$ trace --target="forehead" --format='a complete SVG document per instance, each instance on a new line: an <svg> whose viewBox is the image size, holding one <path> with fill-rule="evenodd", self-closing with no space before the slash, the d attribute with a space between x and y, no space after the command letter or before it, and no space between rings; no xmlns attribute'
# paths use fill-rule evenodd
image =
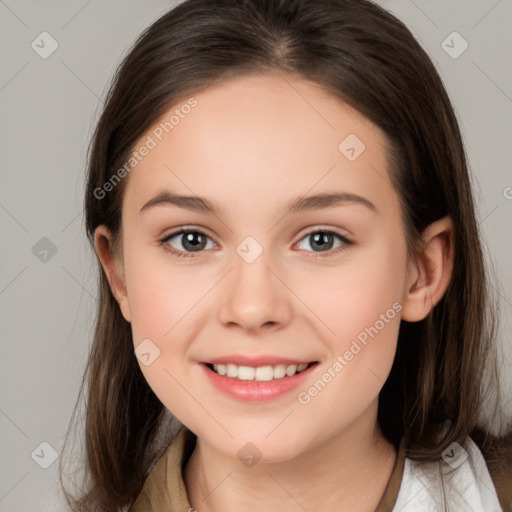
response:
<svg viewBox="0 0 512 512"><path fill-rule="evenodd" d="M249 202L259 201L261 205L267 205L271 196L274 202L286 201L291 196L342 188L351 193L364 193L381 202L391 200L394 194L388 178L385 136L378 127L358 112L314 83L298 78L281 74L243 76L226 81L175 102L139 140L133 150L148 144L151 148L130 173L125 194L130 203L140 204L166 187L183 194L214 197L220 205L237 200L240 208Z"/></svg>

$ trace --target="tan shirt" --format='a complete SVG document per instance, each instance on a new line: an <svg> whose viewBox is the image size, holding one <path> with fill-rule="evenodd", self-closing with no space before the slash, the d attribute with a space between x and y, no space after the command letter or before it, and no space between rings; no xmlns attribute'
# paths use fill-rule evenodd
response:
<svg viewBox="0 0 512 512"><path fill-rule="evenodd" d="M446 510L468 512L467 510L489 512L512 511L512 462L509 455L512 451L510 446L501 465L490 464L488 469L485 459L475 443L469 437L464 446L467 451L467 460L455 470L441 460L422 465L406 458L404 443L401 444L395 464L383 495L375 512L392 512L395 506L402 512L437 511ZM194 512L189 502L183 478L183 471L195 447L196 436L187 429L182 428L153 467L145 481L142 490L128 512ZM501 506L497 496L496 488L498 488Z"/></svg>

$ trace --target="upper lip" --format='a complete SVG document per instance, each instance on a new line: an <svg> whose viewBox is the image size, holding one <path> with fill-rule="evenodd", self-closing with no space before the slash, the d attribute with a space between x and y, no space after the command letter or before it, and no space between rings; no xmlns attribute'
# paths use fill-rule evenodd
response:
<svg viewBox="0 0 512 512"><path fill-rule="evenodd" d="M233 364L239 366L259 367L264 366L275 366L280 364L289 365L309 364L315 361L312 359L300 359L267 355L252 356L244 355L227 355L213 358L203 361L204 363L215 364Z"/></svg>

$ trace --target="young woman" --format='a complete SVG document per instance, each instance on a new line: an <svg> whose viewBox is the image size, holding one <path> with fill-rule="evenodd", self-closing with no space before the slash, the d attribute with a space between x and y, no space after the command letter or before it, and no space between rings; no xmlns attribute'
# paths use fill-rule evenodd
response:
<svg viewBox="0 0 512 512"><path fill-rule="evenodd" d="M384 9L366 0L187 0L163 16L142 34L116 74L91 146L85 203L87 230L99 259L101 293L95 335L87 368L86 463L88 489L77 499L68 498L73 510L187 511L331 511L448 510L497 511L511 506L510 442L482 413L494 396L494 327L464 148L451 104L433 64L406 27ZM179 419L180 431L170 439L168 417Z"/></svg>

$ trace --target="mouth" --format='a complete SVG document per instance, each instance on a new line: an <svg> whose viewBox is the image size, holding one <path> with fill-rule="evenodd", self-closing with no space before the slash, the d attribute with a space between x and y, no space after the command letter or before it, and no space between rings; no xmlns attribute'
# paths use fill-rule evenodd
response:
<svg viewBox="0 0 512 512"><path fill-rule="evenodd" d="M304 362L306 361L280 360L265 358L265 360L249 360L237 357L236 361L241 364L235 364L234 358L218 359L214 361L204 362L199 365L213 387L222 393L232 398L246 402L259 402L273 400L286 395L301 385L305 384L306 379L313 376L314 369L319 365L319 361Z"/></svg>

